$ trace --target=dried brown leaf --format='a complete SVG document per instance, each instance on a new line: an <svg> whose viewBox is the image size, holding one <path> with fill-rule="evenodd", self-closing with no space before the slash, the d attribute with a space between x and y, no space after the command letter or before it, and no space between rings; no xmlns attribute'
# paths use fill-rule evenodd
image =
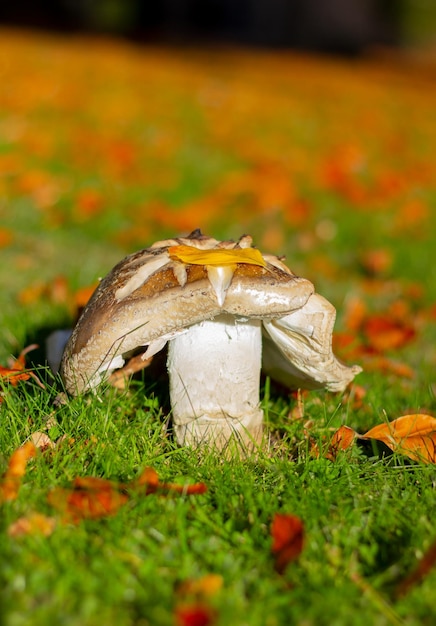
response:
<svg viewBox="0 0 436 626"><path fill-rule="evenodd" d="M48 449L52 449L55 448L55 444L47 434L39 431L35 431L31 436L30 439L36 448L43 452Z"/></svg>
<svg viewBox="0 0 436 626"><path fill-rule="evenodd" d="M134 374L147 368L151 363L153 359L153 356L144 360L142 353L133 357L127 362L125 366L115 371L109 376L108 380L111 385L119 389L125 389L127 379Z"/></svg>

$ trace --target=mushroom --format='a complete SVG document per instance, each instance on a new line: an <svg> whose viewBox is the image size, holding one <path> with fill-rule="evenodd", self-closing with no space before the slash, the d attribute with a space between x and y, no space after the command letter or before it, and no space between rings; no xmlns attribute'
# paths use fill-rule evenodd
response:
<svg viewBox="0 0 436 626"><path fill-rule="evenodd" d="M61 363L61 372L67 391L74 395L96 387L141 347L144 359L150 358L168 344L167 364L173 425L177 443L184 445L208 444L223 450L233 439L239 446L250 447L259 443L262 436L263 412L258 403L261 365L271 377L292 388L323 388L341 392L361 369L357 366L348 367L337 360L332 351L332 333L335 317L335 308L315 291L312 282L296 275L276 256L264 254L252 246L252 237L244 236L237 241L217 241L196 230L188 236L158 242L123 259L100 283L82 314L66 346Z"/></svg>

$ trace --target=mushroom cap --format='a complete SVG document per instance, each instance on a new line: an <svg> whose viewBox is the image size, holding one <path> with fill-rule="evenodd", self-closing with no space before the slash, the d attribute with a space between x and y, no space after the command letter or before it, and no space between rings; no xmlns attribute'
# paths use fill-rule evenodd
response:
<svg viewBox="0 0 436 626"><path fill-rule="evenodd" d="M310 281L297 276L275 256L262 254L252 246L252 237L244 236L237 241L220 241L203 235L197 230L188 236L158 242L149 247L128 256L118 263L100 283L83 312L66 346L61 365L61 373L67 390L74 395L97 386L104 376L123 365L128 355L140 347L148 347L144 355L148 357L162 349L166 342L195 324L227 313L243 320L252 318L267 321L277 320L303 308L314 293L314 286Z"/></svg>
<svg viewBox="0 0 436 626"><path fill-rule="evenodd" d="M196 324L228 314L241 321L261 319L264 331L263 352L263 368L273 378L290 387L316 388L324 387L332 391L342 391L361 369L357 366L347 367L334 356L332 349L332 334L336 313L334 307L324 298L316 293L311 282L294 274L280 259L272 255L263 255L253 247L251 237L243 236L237 241L221 241L202 235L198 229L188 236L157 242L150 247L128 256L115 266L101 282L83 312L65 348L60 370L68 392L76 394L96 387L105 376L123 365L125 360L141 347L144 352L143 357L148 358L163 348L167 342Z"/></svg>

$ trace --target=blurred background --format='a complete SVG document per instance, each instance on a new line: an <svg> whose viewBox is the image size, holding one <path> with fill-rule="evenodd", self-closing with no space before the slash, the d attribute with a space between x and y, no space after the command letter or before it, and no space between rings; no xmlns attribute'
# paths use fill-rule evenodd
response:
<svg viewBox="0 0 436 626"><path fill-rule="evenodd" d="M436 299L436 265L428 259L436 244L434 222L436 163L434 156L436 141L436 1L427 0L163 0L154 3L136 0L17 0L0 3L0 358L16 352L44 328L71 325L96 283L123 256L161 239L188 233L196 227L219 239L235 239L248 232L263 251L286 256L290 268L311 280L338 308L340 328L357 301L361 310L393 311L393 324L409 326L422 308ZM358 322L352 315L351 329L354 334Z"/></svg>
<svg viewBox="0 0 436 626"><path fill-rule="evenodd" d="M13 2L3 2L0 8L0 19L2 23L72 32L83 31L115 34L141 41L171 41L184 42L203 41L228 42L277 47L281 46L350 54L361 51L370 45L401 45L428 41L434 37L436 29L436 3L432 0L331 0L324 2L312 0L163 0L152 2L133 0L17 0Z"/></svg>

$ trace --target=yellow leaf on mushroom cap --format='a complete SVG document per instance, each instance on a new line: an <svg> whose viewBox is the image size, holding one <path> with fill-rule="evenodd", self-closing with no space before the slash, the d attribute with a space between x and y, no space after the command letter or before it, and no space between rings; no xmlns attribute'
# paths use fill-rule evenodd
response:
<svg viewBox="0 0 436 626"><path fill-rule="evenodd" d="M168 247L168 251L170 258L187 264L217 266L226 266L241 263L266 267L266 263L260 251L254 248L219 249L201 250L193 246L181 245Z"/></svg>

